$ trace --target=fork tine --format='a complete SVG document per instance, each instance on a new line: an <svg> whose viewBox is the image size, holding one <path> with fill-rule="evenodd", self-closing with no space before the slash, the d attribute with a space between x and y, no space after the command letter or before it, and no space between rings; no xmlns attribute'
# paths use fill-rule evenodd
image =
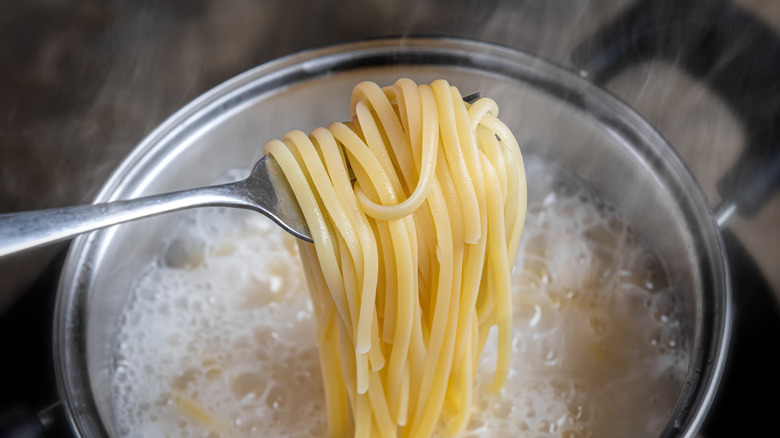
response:
<svg viewBox="0 0 780 438"><path fill-rule="evenodd" d="M312 243L311 233L305 221L304 216L296 200L293 192L282 170L274 158L270 155L265 155L259 160L248 179L237 183L247 190L244 195L265 214L284 229L296 237Z"/></svg>
<svg viewBox="0 0 780 438"><path fill-rule="evenodd" d="M310 230L304 220L303 215L292 191L281 169L275 159L268 154L258 162L249 179L242 183L251 195L249 197L261 210L265 214L283 228L295 236L306 241L312 242ZM482 97L481 93L477 92L463 97L463 102L472 103Z"/></svg>
<svg viewBox="0 0 780 438"><path fill-rule="evenodd" d="M482 96L481 92L477 92L466 96L462 98L463 101L470 104L474 103L477 100L482 97Z"/></svg>

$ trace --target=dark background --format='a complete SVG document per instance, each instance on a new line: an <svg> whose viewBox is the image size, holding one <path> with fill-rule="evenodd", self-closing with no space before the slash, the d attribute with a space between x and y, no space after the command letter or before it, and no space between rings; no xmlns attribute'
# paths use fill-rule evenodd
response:
<svg viewBox="0 0 780 438"><path fill-rule="evenodd" d="M332 0L26 0L0 3L0 213L88 202L128 151L173 112L210 88L258 64L305 49L368 37L415 35L445 35L489 41L524 50L571 69L571 50L636 2L632 0ZM707 88L676 67L674 60L639 63L605 84L608 88L640 111L665 136L686 161L714 206L720 199L714 185L744 147L745 135L734 114ZM731 225L775 290L780 290L780 199L776 198L751 221L737 220ZM52 254L44 250L37 254L0 261L0 312L40 270L27 260L41 261ZM780 32L780 2L773 0L732 0L772 29Z"/></svg>
<svg viewBox="0 0 780 438"><path fill-rule="evenodd" d="M573 70L571 51L636 3L630 0L399 0L312 0L29 0L0 2L0 213L88 203L123 157L155 127L182 106L214 86L258 64L308 48L376 36L443 35L476 39L518 48ZM665 59L640 63L624 70L605 86L633 106L665 136L689 166L714 206L721 201L715 184L745 147L746 132L737 115L709 88L680 69L678 61ZM65 243L0 260L0 361L9 373L22 373L18 379L0 379L1 409L18 399L40 410L54 394L50 372L50 312ZM780 292L780 200L776 195L753 219L734 219L726 236L735 279L735 292L742 297L740 320L763 321L737 331L751 343L740 343L732 361L751 369L750 389L779 389L774 380L759 375L772 357L755 355L775 348L780 334L774 319ZM735 4L768 28L780 33L780 0L734 0ZM723 419L708 430L712 437L724 430ZM745 394L725 391L727 400L744 400ZM757 415L763 411L745 402L741 407ZM719 62L712 63L714 75ZM715 411L721 417L726 409Z"/></svg>

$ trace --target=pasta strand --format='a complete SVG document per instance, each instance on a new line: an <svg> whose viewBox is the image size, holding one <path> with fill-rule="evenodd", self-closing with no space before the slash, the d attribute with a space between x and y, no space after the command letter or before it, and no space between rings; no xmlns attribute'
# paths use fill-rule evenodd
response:
<svg viewBox="0 0 780 438"><path fill-rule="evenodd" d="M458 90L442 79L421 86L408 79L383 88L373 82L361 82L352 90L349 121L316 128L309 135L293 130L280 139L267 142L265 150L275 158L289 181L312 235L314 245L298 242L318 327L315 342L319 350L327 410L328 433L333 437L430 437L437 429L450 436L465 429L472 411L477 364L491 327L498 328L498 360L491 389L501 389L510 370L512 315L510 272L522 233L526 209L526 183L521 152L509 128L498 119L498 105L485 97L471 105L463 102Z"/></svg>

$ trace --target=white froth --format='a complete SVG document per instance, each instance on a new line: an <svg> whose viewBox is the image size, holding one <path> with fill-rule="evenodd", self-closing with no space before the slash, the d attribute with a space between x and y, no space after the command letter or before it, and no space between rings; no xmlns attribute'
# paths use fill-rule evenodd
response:
<svg viewBox="0 0 780 438"><path fill-rule="evenodd" d="M229 210L202 210L178 228L165 247L159 262L151 266L140 281L123 318L114 373L114 410L121 434L134 437L167 436L196 437L246 435L259 431L275 436L307 436L324 432L323 406L317 351L312 342L315 328L294 240L256 214ZM286 428L291 422L303 427L293 434Z"/></svg>
<svg viewBox="0 0 780 438"><path fill-rule="evenodd" d="M501 394L486 391L495 360L495 340L489 340L480 365L475 410L464 437L558 437L565 438L658 436L670 415L688 363L688 348L680 308L662 260L643 244L611 205L603 202L562 171L532 159L526 162L530 190L528 215L520 251L513 270L513 300L514 312L513 369ZM141 277L120 322L113 375L113 410L120 437L168 436L173 437L261 436L288 437L326 436L324 404L317 350L314 344L315 323L294 239L259 214L223 209L204 209L194 213L179 225L166 242L160 256Z"/></svg>

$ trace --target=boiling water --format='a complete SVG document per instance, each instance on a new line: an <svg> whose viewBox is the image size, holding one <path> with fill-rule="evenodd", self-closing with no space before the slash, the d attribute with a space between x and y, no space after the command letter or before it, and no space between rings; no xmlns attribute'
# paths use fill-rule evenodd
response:
<svg viewBox="0 0 780 438"><path fill-rule="evenodd" d="M555 166L528 159L529 207L522 245L513 270L513 298L514 314L513 369L502 393L486 391L495 359L494 339L490 339L481 359L474 413L464 437L529 437L596 438L658 436L670 416L688 364L688 346L678 301L662 260L642 242L616 210ZM157 436L186 437L251 436L307 437L325 435L324 399L314 338L315 324L294 240L261 215L234 210L202 209L177 226L160 255L139 280L122 317L117 337L112 386L114 419L120 436L145 437Z"/></svg>

